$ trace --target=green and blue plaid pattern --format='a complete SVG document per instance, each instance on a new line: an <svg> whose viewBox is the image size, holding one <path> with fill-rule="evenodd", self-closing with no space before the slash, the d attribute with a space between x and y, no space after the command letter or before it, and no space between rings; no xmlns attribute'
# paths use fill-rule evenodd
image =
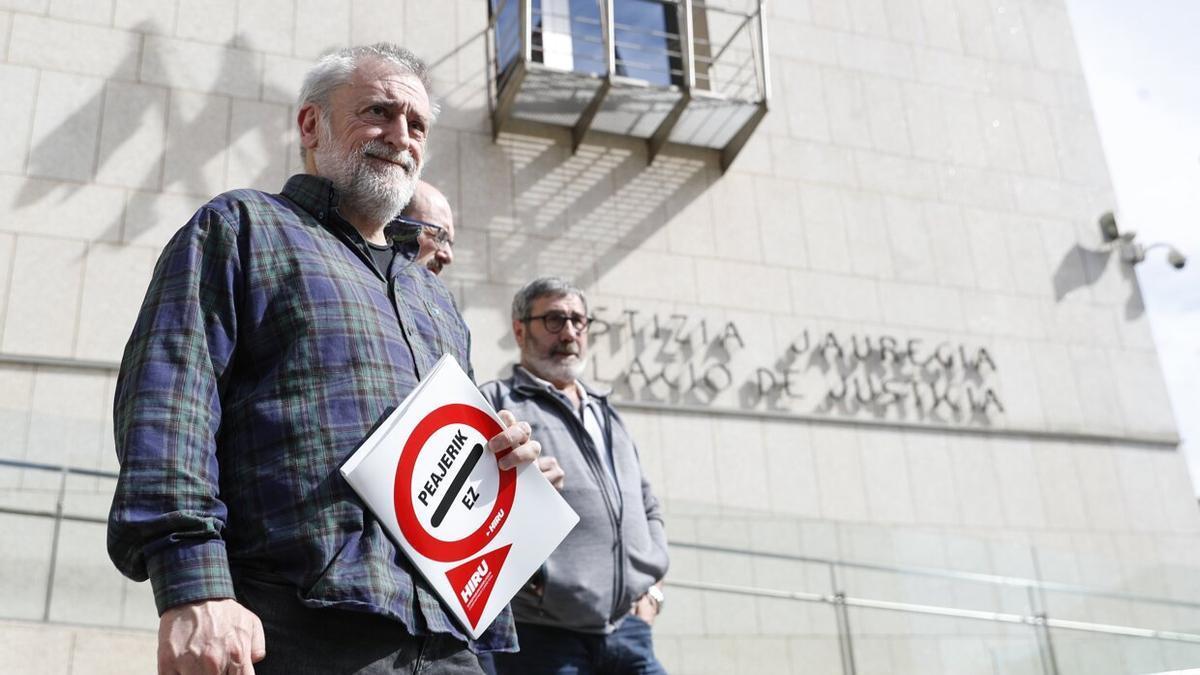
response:
<svg viewBox="0 0 1200 675"><path fill-rule="evenodd" d="M110 515L108 541L110 555L121 572L136 580L151 578L158 610L197 600L234 597L233 579L241 575L279 580L295 586L306 604L371 612L399 619L411 634L446 633L468 640L336 470L386 410L399 403L445 352L469 369L469 333L447 289L431 272L413 261L416 244L411 242L386 279L359 248L362 238L336 213L337 193L325 179L301 174L290 179L280 195L243 190L222 194L200 209L164 248L123 358L115 400L115 434L121 472ZM474 646L483 651L515 649L511 614L507 608Z"/></svg>

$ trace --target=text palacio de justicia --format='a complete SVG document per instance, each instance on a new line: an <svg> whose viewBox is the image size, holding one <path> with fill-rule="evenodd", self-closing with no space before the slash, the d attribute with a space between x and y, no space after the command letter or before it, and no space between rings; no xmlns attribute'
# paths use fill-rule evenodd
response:
<svg viewBox="0 0 1200 675"><path fill-rule="evenodd" d="M771 359L753 355L748 347L758 336L747 331L735 320L718 320L681 313L659 313L597 306L592 327L591 379L612 386L615 394L631 401L811 414L858 415L947 423L989 423L1005 411L998 388L996 359L987 347L954 341L806 327L794 332Z"/></svg>

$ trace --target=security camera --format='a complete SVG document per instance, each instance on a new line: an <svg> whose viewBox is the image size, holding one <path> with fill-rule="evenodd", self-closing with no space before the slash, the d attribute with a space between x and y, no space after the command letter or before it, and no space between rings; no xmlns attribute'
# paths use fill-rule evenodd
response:
<svg viewBox="0 0 1200 675"><path fill-rule="evenodd" d="M1186 256L1172 245L1164 242L1159 242L1146 246L1133 242L1124 248L1123 255L1125 261L1135 265L1145 260L1149 251L1159 248L1167 248L1167 262L1178 271L1186 266Z"/></svg>
<svg viewBox="0 0 1200 675"><path fill-rule="evenodd" d="M1110 211L1105 211L1098 219L1098 224L1104 244L1104 249L1108 251L1117 251L1125 262L1135 266L1144 261L1148 252L1156 248L1168 248L1167 260L1170 265L1177 270L1183 269L1186 264L1186 256L1173 246L1165 242L1159 242L1147 245L1135 241L1136 234L1132 230L1121 232L1118 226L1116 216Z"/></svg>

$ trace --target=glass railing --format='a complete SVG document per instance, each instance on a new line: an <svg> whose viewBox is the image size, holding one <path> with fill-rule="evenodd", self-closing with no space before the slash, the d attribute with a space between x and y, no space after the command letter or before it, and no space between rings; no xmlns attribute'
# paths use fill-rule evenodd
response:
<svg viewBox="0 0 1200 675"><path fill-rule="evenodd" d="M157 625L157 614L149 587L124 578L109 561L106 551L106 518L117 474L109 471L0 459L0 552L0 618L127 628L152 628Z"/></svg>
<svg viewBox="0 0 1200 675"><path fill-rule="evenodd" d="M1199 602L1020 577L956 570L822 558L674 540L672 544L671 609L660 618L665 652L683 672L724 672L761 658L744 647L783 637L791 650L789 658L813 659L821 665L796 672L845 673L1023 673L1053 675L1085 675L1115 673L1150 673L1200 666L1200 632L1195 629ZM709 639L726 643L704 662L690 662L700 643Z"/></svg>
<svg viewBox="0 0 1200 675"><path fill-rule="evenodd" d="M1184 592L1168 595L1129 594L1117 574L1107 588L963 570L845 560L674 539L667 608L654 627L660 656L674 671L687 673L776 672L781 663L790 664L795 672L836 673L1025 673L1047 675L1096 675L1161 672L1200 666L1200 604ZM0 618L111 627L153 629L158 620L148 585L130 582L115 571L105 552L106 517L116 473L0 458ZM1097 570L1114 564L1109 558L1077 563ZM1182 568L1176 576L1185 581L1190 577Z"/></svg>

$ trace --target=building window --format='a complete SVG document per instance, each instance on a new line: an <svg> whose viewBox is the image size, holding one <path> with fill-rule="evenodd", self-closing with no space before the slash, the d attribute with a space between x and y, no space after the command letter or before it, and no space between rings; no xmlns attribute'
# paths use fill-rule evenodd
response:
<svg viewBox="0 0 1200 675"><path fill-rule="evenodd" d="M642 80L654 86L683 85L679 2L672 0L613 0L616 75ZM605 48L601 18L601 3L597 0L532 0L532 61L557 70L602 75L606 72ZM499 76L520 55L519 0L491 0L492 12L499 10L496 33ZM707 29L702 2L693 8L693 26L699 61L707 54ZM697 85L706 89L706 83L700 78Z"/></svg>

